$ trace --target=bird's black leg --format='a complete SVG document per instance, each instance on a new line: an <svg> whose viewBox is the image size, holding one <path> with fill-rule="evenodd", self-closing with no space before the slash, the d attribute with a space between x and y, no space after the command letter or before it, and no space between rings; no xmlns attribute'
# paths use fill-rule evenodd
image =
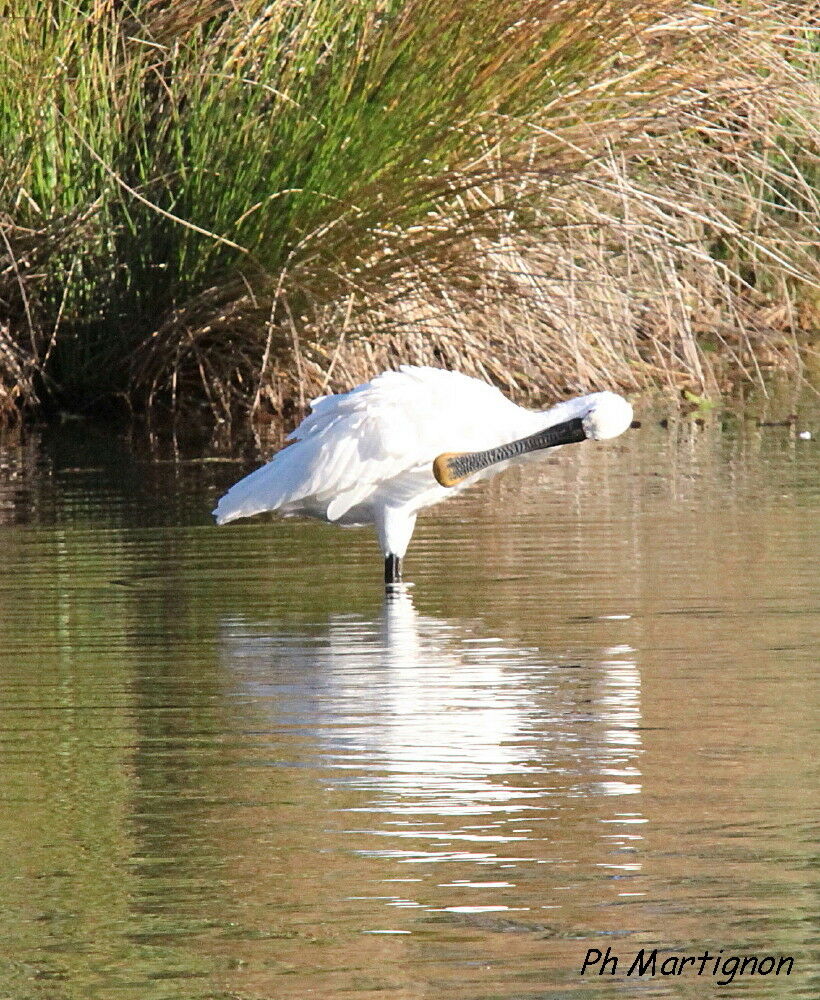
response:
<svg viewBox="0 0 820 1000"><path fill-rule="evenodd" d="M385 585L401 583L401 560L397 555L390 553L385 557L384 579Z"/></svg>

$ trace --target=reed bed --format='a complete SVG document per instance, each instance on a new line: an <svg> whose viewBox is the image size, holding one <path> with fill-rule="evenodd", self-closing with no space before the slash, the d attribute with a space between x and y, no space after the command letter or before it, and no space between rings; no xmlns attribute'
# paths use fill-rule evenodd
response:
<svg viewBox="0 0 820 1000"><path fill-rule="evenodd" d="M492 379L521 399L612 385L632 391L652 384L716 394L737 378L760 380L772 365L799 371L820 316L818 3L801 0L533 0L457 3L452 0L182 0L73 0L16 0L0 17L0 412L9 419L30 408L86 410L118 401L130 408L201 410L221 422L279 417L317 393L348 387L384 367L405 362L451 365Z"/></svg>

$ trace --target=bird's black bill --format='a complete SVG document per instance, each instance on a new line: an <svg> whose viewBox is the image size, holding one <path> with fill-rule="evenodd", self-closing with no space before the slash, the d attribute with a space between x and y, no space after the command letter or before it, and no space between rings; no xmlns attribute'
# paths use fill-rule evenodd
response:
<svg viewBox="0 0 820 1000"><path fill-rule="evenodd" d="M439 484L445 487L452 487L466 478L495 464L512 459L537 450L580 442L586 439L582 418L576 418L553 426L529 436L482 452L445 453L437 457L433 464L433 473Z"/></svg>
<svg viewBox="0 0 820 1000"><path fill-rule="evenodd" d="M393 554L388 554L385 559L384 572L384 581L386 585L401 583L401 562L399 557Z"/></svg>

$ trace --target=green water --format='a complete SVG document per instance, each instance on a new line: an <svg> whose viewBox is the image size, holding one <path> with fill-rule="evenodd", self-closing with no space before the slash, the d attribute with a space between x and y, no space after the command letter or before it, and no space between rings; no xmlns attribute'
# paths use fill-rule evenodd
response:
<svg viewBox="0 0 820 1000"><path fill-rule="evenodd" d="M152 451L147 441L81 426L6 440L0 460L0 1000L237 1000L389 997L398 1000L542 1000L565 997L815 997L817 805L818 413L800 413L816 439L801 441L790 428L758 428L753 420L654 422L612 444L566 449L550 463L512 471L421 517L405 568L413 587L387 603L381 594L381 559L369 532L270 519L215 529L207 516L215 498L247 468L203 450ZM710 972L638 978L625 973L641 947L668 954L792 956L792 975L745 975L722 987ZM589 948L620 957L616 976L579 973Z"/></svg>

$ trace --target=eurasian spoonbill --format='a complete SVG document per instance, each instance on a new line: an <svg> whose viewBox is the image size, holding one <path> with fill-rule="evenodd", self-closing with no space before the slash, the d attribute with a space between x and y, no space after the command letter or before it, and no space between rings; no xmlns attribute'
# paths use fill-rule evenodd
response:
<svg viewBox="0 0 820 1000"><path fill-rule="evenodd" d="M266 511L311 517L345 526L374 524L385 559L385 585L401 582L401 564L413 532L418 512L497 472L527 453L580 441L614 438L626 430L632 421L632 407L622 396L606 391L573 398L542 412L529 411L508 400L496 387L462 373L428 367L403 366L397 371L388 371L346 393L313 399L310 413L288 437L291 442L263 466L236 483L219 501L214 512L218 525Z"/></svg>

